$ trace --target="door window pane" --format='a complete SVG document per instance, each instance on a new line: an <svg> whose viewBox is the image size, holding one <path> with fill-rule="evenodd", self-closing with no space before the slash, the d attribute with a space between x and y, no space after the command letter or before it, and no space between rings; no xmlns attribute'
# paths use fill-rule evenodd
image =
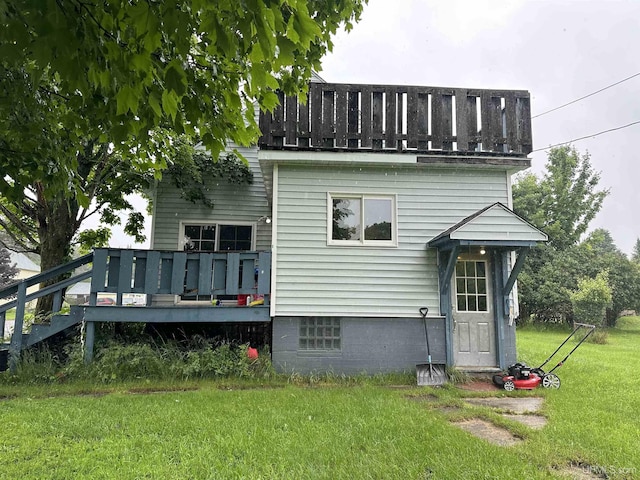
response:
<svg viewBox="0 0 640 480"><path fill-rule="evenodd" d="M485 295L479 295L478 298L478 311L487 311L487 296Z"/></svg>

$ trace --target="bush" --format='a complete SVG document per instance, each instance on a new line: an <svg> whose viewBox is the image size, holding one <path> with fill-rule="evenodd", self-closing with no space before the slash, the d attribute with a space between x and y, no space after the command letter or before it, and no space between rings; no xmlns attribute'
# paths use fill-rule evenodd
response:
<svg viewBox="0 0 640 480"><path fill-rule="evenodd" d="M602 326L604 319L606 308L612 304L612 293L608 281L608 274L605 270L597 274L595 278L583 278L578 281L578 289L571 292L570 297L573 309L575 319L581 322L592 324L598 326Z"/></svg>
<svg viewBox="0 0 640 480"><path fill-rule="evenodd" d="M586 342L589 343L599 344L603 345L608 343L608 330L604 329L597 329L587 338Z"/></svg>

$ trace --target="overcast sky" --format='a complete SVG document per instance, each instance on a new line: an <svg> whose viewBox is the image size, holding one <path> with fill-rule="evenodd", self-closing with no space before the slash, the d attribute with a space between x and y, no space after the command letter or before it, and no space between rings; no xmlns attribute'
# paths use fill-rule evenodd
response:
<svg viewBox="0 0 640 480"><path fill-rule="evenodd" d="M532 97L532 114L536 115L598 90L640 72L640 0L370 0L359 22L349 34L342 32L337 35L333 52L326 57L320 74L328 83L405 84L431 86L529 90ZM640 124L573 143L581 153L590 152L593 168L601 173L601 187L612 190L592 227L609 229L619 249L629 254L640 232L640 186L638 182L640 142ZM531 154L533 171L540 174L546 161L545 147L628 124L640 120L640 75L583 101L533 120L533 148L542 150ZM112 246L133 246L133 240L115 229Z"/></svg>
<svg viewBox="0 0 640 480"><path fill-rule="evenodd" d="M359 22L349 34L342 32L336 37L333 53L326 57L320 74L327 82L415 85L529 90L532 97L532 114L536 115L598 90L640 72L640 0L511 0L505 1L469 0L370 0ZM573 143L580 153L590 152L593 168L601 173L601 186L612 190L602 210L591 226L609 229L619 249L629 254L640 232L640 185L637 178L640 167L640 124L628 128ZM640 75L583 101L533 120L533 149L544 149L552 145L631 123L640 120ZM533 172L542 173L547 157L544 150L530 154Z"/></svg>

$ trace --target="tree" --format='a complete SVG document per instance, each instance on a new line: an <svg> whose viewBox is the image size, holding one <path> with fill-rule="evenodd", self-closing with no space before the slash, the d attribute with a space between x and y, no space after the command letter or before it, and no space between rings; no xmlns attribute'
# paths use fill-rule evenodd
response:
<svg viewBox="0 0 640 480"><path fill-rule="evenodd" d="M249 0L243 4L234 1L170 0L157 2L117 0L106 2L20 0L0 3L0 171L0 194L19 198L30 184L46 181L53 188L75 193L81 204L87 203L74 177L78 154L86 150L87 141L111 145L136 168L163 170L165 162L157 157L160 140L152 134L160 127L201 140L215 160L229 139L244 146L257 138L258 131L253 112L253 101L270 110L278 103L277 89L293 95L305 90L313 69L319 69L322 56L332 48L331 36L341 25L349 29L358 20L365 0ZM56 105L54 109L40 108L44 104Z"/></svg>
<svg viewBox="0 0 640 480"><path fill-rule="evenodd" d="M532 250L519 277L519 287L521 310L523 316L535 315L540 321L563 321L572 319L573 311L570 299L570 292L576 289L578 277L594 277L599 271L588 271L594 256L579 245L580 238L586 232L591 221L599 211L609 190L598 190L599 174L593 171L588 154L580 155L572 146L551 148L546 166L546 171L542 178L530 173L519 177L513 187L514 211L530 221L549 235L549 242ZM604 235L599 248L610 248L614 244L607 231L609 243Z"/></svg>
<svg viewBox="0 0 640 480"><path fill-rule="evenodd" d="M143 214L134 210L127 198L130 194L150 188L154 179L153 170L130 169L127 161L109 146L89 142L77 158L78 167L75 177L78 186L89 201L89 206L82 206L77 197L62 193L45 195L46 186L40 181L26 187L25 197L13 199L5 198L0 199L0 226L6 234L0 238L0 243L25 252L39 253L42 271L47 270L68 261L75 247L85 250L106 245L110 237L110 227L120 223L120 213L125 211L128 215L124 231L142 242L144 238L141 232L144 220ZM202 203L213 209L213 204L206 197L204 178L221 178L230 183L249 183L253 180L249 168L231 153L214 163L206 152L197 151L182 139L174 139L167 171L169 179L179 188L184 198L194 203ZM82 223L92 215L100 215L101 227L94 230L80 231ZM37 312L47 312L51 305L50 297L40 297L36 308ZM55 278L48 283L55 283Z"/></svg>
<svg viewBox="0 0 640 480"><path fill-rule="evenodd" d="M585 264L582 270L589 278L596 278L598 273L603 271L607 271L607 281L612 293L611 304L607 306L606 317L608 326L614 326L620 313L626 309L636 310L640 309L640 266L629 259L620 249L616 247L609 232L604 229L596 229L587 236L580 246L584 253Z"/></svg>
<svg viewBox="0 0 640 480"><path fill-rule="evenodd" d="M530 173L518 179L513 188L514 208L515 212L526 218L549 235L549 244L562 251L572 245L576 245L587 230L590 223L601 208L604 200L609 193L609 189L597 190L601 174L593 171L588 153L581 156L571 145L551 148L545 167L547 171L541 179Z"/></svg>
<svg viewBox="0 0 640 480"><path fill-rule="evenodd" d="M633 249L631 260L636 263L640 264L640 238L637 238L635 243Z"/></svg>
<svg viewBox="0 0 640 480"><path fill-rule="evenodd" d="M64 262L82 222L91 215L99 214L105 227L84 234L78 239L97 246L109 240L108 226L119 221L118 211L132 209L125 195L145 189L169 166L177 182L181 177L180 172L198 172L204 167L201 157L184 152L184 144L175 140L180 136L203 143L216 161L229 139L244 146L257 138L258 131L254 116L254 100L263 108L272 109L278 101L277 88L290 95L304 91L313 68L317 68L324 53L332 48L331 35L343 24L348 30L359 17L365 0L319 0L310 2L251 0L243 7L231 1L100 2L19 0L0 4L0 171L0 225L21 250L39 252L43 270ZM124 231L138 235L144 215L131 211ZM185 196L204 201L197 175L183 175L195 180L195 185L185 189Z"/></svg>
<svg viewBox="0 0 640 480"><path fill-rule="evenodd" d="M15 263L12 264L10 254L8 250L0 247L0 288L10 284L18 273L18 270Z"/></svg>

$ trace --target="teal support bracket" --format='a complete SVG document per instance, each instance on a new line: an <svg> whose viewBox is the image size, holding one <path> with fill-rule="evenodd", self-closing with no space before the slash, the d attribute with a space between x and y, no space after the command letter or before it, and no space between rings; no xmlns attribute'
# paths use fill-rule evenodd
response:
<svg viewBox="0 0 640 480"><path fill-rule="evenodd" d="M450 287L452 275L456 264L459 248L456 244L451 250L447 256L445 251L438 251L439 266L440 298L440 314L445 317L445 333L446 355L446 362L448 366L453 366L454 362L453 347L453 322L452 315Z"/></svg>
<svg viewBox="0 0 640 480"><path fill-rule="evenodd" d="M508 297L514 285L518 275L523 268L526 257L529 250L528 248L521 248L518 252L518 256L507 281L504 286L503 290L503 294Z"/></svg>
<svg viewBox="0 0 640 480"><path fill-rule="evenodd" d="M505 338L504 327L505 312L504 303L499 300L503 298L502 291L502 285L504 285L504 277L505 255L503 252L494 250L491 255L492 273L492 287L495 293L493 297L493 301L495 325L496 355L498 366L502 369L506 368L505 362L504 345Z"/></svg>

